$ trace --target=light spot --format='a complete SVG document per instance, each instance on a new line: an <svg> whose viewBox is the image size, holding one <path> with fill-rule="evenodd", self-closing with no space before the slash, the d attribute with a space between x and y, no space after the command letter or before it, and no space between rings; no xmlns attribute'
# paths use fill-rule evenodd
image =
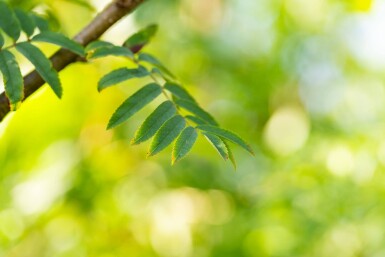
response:
<svg viewBox="0 0 385 257"><path fill-rule="evenodd" d="M354 166L354 158L351 152L347 147L343 146L337 146L330 151L327 157L327 167L331 173L337 176L343 177L348 175L352 173Z"/></svg>

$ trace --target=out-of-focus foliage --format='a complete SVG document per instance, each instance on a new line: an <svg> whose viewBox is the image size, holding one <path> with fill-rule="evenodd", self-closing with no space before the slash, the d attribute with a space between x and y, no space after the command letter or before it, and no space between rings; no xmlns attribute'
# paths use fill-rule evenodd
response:
<svg viewBox="0 0 385 257"><path fill-rule="evenodd" d="M129 139L157 103L120 127L106 132L105 125L114 109L128 96L140 88L134 80L100 94L96 90L97 80L108 71L122 66L126 62L118 57L111 57L89 64L75 64L60 73L64 90L63 99L59 101L47 87L25 102L17 113L7 118L0 126L0 256L171 256L318 256L323 257L384 256L385 174L385 112L385 66L384 1L290 0L164 0L147 2L131 17L127 18L106 34L105 38L120 44L131 33L148 24L157 23L159 32L145 51L155 54L184 83L191 94L216 117L223 126L239 133L257 150L255 159L237 149L233 152L239 161L236 173L201 139L188 156L171 168L168 152L145 160L148 145L130 146ZM72 35L88 22L92 14L91 10L64 0L47 2L34 8L53 10L64 31ZM92 1L97 11L108 1ZM34 1L16 1L29 9ZM45 54L51 53L56 49L45 47ZM24 66L23 73L32 67Z"/></svg>

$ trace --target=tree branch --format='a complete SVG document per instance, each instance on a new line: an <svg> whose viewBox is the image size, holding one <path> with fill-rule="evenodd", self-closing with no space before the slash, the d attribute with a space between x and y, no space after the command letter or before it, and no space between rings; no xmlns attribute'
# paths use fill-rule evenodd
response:
<svg viewBox="0 0 385 257"><path fill-rule="evenodd" d="M134 10L138 6L146 0L114 0L87 25L79 34L74 37L74 40L85 46L89 43L97 39L107 30L120 19ZM54 68L58 71L63 69L70 64L76 61L78 56L70 51L64 49L60 49L56 53L52 55L50 59ZM24 78L24 89L25 99L27 98L41 87L45 82L35 70L28 74ZM0 94L0 121L2 121L6 115L10 112L10 108L8 100L4 92Z"/></svg>

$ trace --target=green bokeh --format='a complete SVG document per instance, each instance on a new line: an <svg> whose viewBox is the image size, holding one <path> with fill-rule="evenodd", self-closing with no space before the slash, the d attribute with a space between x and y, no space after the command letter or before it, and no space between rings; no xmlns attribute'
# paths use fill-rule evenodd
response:
<svg viewBox="0 0 385 257"><path fill-rule="evenodd" d="M63 100L58 100L47 86L26 101L18 111L10 115L0 125L0 257L62 257L163 256L167 257L210 256L285 257L294 256L341 257L362 256L379 257L385 255L384 237L385 189L385 107L385 39L382 32L385 22L383 1L283 0L164 0L147 2L133 15L121 22L105 35L104 39L120 44L137 29L153 23L159 24L159 32L145 51L154 54L180 79L201 105L211 112L223 127L236 132L250 142L257 155L253 157L234 146L238 167L235 173L230 163L222 161L220 157L201 136L189 155L174 166L170 165L170 148L156 156L146 159L148 143L131 146L130 141L139 125L159 102L153 104L122 125L112 130L105 129L110 116L124 99L143 85L144 80L131 81L98 93L96 86L99 78L113 69L126 65L124 59L112 57L86 64L74 64L60 73L64 89ZM72 1L20 1L9 1L26 9L48 10L56 27L72 36L91 20L93 11ZM96 11L109 1L93 1ZM56 49L42 45L48 55Z"/></svg>

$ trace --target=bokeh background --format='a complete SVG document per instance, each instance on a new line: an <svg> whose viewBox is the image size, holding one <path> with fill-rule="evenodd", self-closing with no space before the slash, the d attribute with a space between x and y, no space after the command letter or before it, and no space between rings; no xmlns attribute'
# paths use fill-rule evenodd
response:
<svg viewBox="0 0 385 257"><path fill-rule="evenodd" d="M147 143L134 147L129 144L136 129L157 103L142 111L123 125L109 131L104 130L109 117L126 97L143 85L143 80L130 81L98 94L96 88L97 80L112 69L127 65L125 60L112 57L86 64L74 64L60 73L64 88L64 98L58 101L47 85L25 102L20 110L10 115L0 125L0 255L8 257L107 257L126 256L203 257L208 256L286 257L293 256L384 257L385 250L385 0L165 0L149 1L106 33L104 39L120 44L133 32L151 23L160 24L158 34L145 50L159 57L206 109L210 111L225 128L237 132L253 146L257 156L252 157L238 148L233 148L239 166L235 172L230 163L225 163L202 137L189 156L174 166L170 166L170 148L157 156L146 159ZM12 4L47 14L55 28L73 37L92 17L110 1L45 0L40 1L11 0ZM41 45L48 56L57 48ZM27 63L23 68L26 73L31 68Z"/></svg>

